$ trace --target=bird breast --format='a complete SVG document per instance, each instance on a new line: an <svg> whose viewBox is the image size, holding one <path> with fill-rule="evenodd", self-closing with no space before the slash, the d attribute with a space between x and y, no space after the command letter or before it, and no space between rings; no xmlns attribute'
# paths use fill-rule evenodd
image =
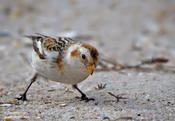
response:
<svg viewBox="0 0 175 121"><path fill-rule="evenodd" d="M65 60L57 59L56 63L50 60L42 59L39 58L35 52L32 55L32 66L38 74L39 74L45 78L49 79L50 80L59 82L69 84L76 84L86 79L89 75L88 73L81 68L77 68L63 61Z"/></svg>

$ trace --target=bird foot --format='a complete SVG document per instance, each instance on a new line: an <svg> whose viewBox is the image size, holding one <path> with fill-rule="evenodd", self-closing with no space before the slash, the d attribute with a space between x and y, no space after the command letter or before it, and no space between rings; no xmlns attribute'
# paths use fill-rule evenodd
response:
<svg viewBox="0 0 175 121"><path fill-rule="evenodd" d="M27 101L27 99L26 94L20 94L20 97L15 98L18 100Z"/></svg>
<svg viewBox="0 0 175 121"><path fill-rule="evenodd" d="M95 101L95 99L93 98L89 98L85 95L80 96L82 97L76 97L76 98L81 100L82 101L88 102L91 101Z"/></svg>

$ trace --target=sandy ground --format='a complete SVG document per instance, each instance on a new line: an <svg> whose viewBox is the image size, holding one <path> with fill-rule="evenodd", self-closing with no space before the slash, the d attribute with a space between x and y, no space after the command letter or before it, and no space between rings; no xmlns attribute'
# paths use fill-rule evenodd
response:
<svg viewBox="0 0 175 121"><path fill-rule="evenodd" d="M174 69L175 61L175 2L174 0L101 0L95 0L91 1L85 0L67 0L63 1L59 0L36 0L0 0L0 80L0 120L11 118L16 121L53 121L116 121L120 120L125 121L129 120L138 121L175 121L175 73ZM30 58L31 48L32 47L30 42L22 38L22 35L35 33L36 32L51 35L59 35L64 32L69 32L69 34L86 35L92 36L91 40L85 38L84 41L92 44L97 47L100 52L101 56L110 57L121 63L131 65L138 64L141 60L156 57L164 57L169 59L168 63L159 68L152 66L145 67L141 70L127 69L120 71L97 72L78 86L90 97L95 98L95 101L91 101L87 103L79 100L74 97L80 95L75 91L69 85L65 85L40 78L31 88L28 94L29 101L25 102L12 100L23 92L32 74L32 69L29 64L25 61L25 57ZM126 98L118 101L107 92L110 92L116 95L121 95ZM97 89L98 84L107 85L102 89Z"/></svg>

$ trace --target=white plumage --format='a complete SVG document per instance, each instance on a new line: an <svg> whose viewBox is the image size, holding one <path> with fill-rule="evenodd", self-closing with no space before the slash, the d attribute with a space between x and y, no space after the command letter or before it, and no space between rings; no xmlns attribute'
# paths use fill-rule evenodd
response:
<svg viewBox="0 0 175 121"><path fill-rule="evenodd" d="M59 37L55 38L48 36L47 36L39 34L32 36L28 36L33 42L32 64L33 69L37 72L36 73L32 79L30 84L27 88L26 90L21 97L16 99L23 100L27 100L26 95L27 92L31 85L36 79L38 75L53 81L59 82L67 84L70 84L82 94L81 99L86 101L93 100L92 98L88 98L77 86L77 84L86 79L89 75L93 73L94 70L97 65L98 59L98 51L92 46L88 44L81 43L73 41L71 38Z"/></svg>

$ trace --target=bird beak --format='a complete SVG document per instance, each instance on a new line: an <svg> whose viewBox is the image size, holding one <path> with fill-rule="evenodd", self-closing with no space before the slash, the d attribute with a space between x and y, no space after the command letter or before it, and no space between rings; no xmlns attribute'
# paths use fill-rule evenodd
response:
<svg viewBox="0 0 175 121"><path fill-rule="evenodd" d="M95 65L94 64L90 64L86 66L86 70L88 73L92 75L95 69Z"/></svg>

